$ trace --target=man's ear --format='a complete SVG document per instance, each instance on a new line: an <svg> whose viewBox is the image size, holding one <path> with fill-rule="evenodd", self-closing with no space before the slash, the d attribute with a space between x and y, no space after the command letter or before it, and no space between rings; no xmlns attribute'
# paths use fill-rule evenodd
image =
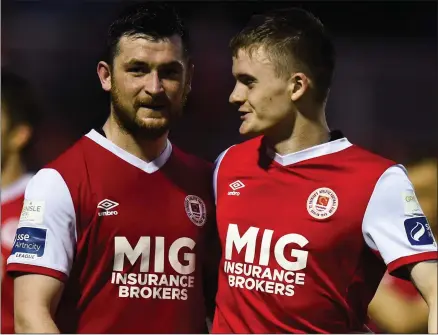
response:
<svg viewBox="0 0 438 335"><path fill-rule="evenodd" d="M304 94L307 90L309 87L311 83L309 78L303 73L299 72L295 73L294 73L290 79L289 84L289 88L291 100L294 102L298 101Z"/></svg>
<svg viewBox="0 0 438 335"><path fill-rule="evenodd" d="M107 91L107 92L111 90L111 68L109 64L103 61L100 61L97 66L97 73L101 83L103 90Z"/></svg>
<svg viewBox="0 0 438 335"><path fill-rule="evenodd" d="M189 62L188 67L186 79L186 86L185 84L186 89L185 93L186 95L190 93L192 88L192 81L194 73L194 64L191 62Z"/></svg>

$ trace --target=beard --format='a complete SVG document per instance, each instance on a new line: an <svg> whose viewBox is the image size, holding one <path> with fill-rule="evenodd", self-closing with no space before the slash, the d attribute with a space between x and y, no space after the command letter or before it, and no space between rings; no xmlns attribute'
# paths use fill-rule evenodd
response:
<svg viewBox="0 0 438 335"><path fill-rule="evenodd" d="M181 117L183 108L187 99L187 95L184 95L180 104L172 105L167 99L164 104L166 107L161 111L162 115L161 120L165 119L165 122L151 124L144 121L141 118L138 114L139 110L145 103L138 101L131 105L123 104L118 90L115 87L110 93L115 119L121 130L134 136L134 137L146 140L155 140L161 137L167 133L175 122ZM160 102L164 102L162 98Z"/></svg>

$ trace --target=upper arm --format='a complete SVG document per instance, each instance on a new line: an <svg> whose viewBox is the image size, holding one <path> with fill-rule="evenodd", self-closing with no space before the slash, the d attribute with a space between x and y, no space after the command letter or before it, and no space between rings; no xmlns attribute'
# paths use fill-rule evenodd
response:
<svg viewBox="0 0 438 335"><path fill-rule="evenodd" d="M61 296L64 286L63 282L55 278L43 275L33 274L26 274L15 277L14 281L14 304L16 313L16 317L20 318L28 313L32 313L36 311L36 309L49 312L53 316Z"/></svg>
<svg viewBox="0 0 438 335"><path fill-rule="evenodd" d="M388 267L389 272L393 274L396 270L405 269L406 265L437 258L437 246L426 218L416 198L413 186L407 177L406 170L401 166L394 166L385 171L377 183L369 202L363 220L363 232L365 241L369 247L379 252ZM407 273L397 271L396 274L407 277Z"/></svg>
<svg viewBox="0 0 438 335"><path fill-rule="evenodd" d="M24 203L11 254L7 262L7 272L32 273L52 277L60 281L65 281L71 271L76 243L76 217L73 202L68 187L60 174L55 169L41 169L29 182L26 189Z"/></svg>
<svg viewBox="0 0 438 335"><path fill-rule="evenodd" d="M379 286L375 295L368 308L368 313L370 317L380 330L384 333L423 333L427 332L428 314L428 307L424 300L420 297L407 297L393 284L382 281Z"/></svg>
<svg viewBox="0 0 438 335"><path fill-rule="evenodd" d="M420 262L412 265L408 265L408 271L409 269L412 281L428 304L429 305L431 304L433 299L437 299L438 264L435 260L430 262Z"/></svg>

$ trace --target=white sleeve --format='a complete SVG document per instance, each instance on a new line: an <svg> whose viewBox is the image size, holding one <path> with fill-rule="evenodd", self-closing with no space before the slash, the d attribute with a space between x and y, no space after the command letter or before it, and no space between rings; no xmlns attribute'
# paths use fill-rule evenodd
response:
<svg viewBox="0 0 438 335"><path fill-rule="evenodd" d="M437 259L437 245L425 216L416 197L413 186L408 178L406 169L400 165L395 165L386 170L378 180L369 202L364 216L362 229L364 238L368 246L373 250L378 251L391 272L407 264L426 260Z"/></svg>
<svg viewBox="0 0 438 335"><path fill-rule="evenodd" d="M72 266L76 241L76 215L71 195L63 178L55 169L41 169L31 180L26 187L24 203L11 254L7 262L7 270L42 274L52 276L64 281L68 276Z"/></svg>
<svg viewBox="0 0 438 335"><path fill-rule="evenodd" d="M227 152L232 146L222 152L217 158L214 163L213 185L215 204L217 204L217 180L219 168L221 162L223 158Z"/></svg>

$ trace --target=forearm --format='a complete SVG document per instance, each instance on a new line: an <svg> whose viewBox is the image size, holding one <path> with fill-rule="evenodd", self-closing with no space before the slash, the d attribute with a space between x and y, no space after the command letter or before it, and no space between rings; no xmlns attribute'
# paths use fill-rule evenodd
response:
<svg viewBox="0 0 438 335"><path fill-rule="evenodd" d="M438 292L437 282L438 280L438 269L436 261L424 261L415 264L412 266L408 267L413 282L423 297L427 304L429 309L428 326L428 332L436 334L438 330L437 321L438 315L437 317L438 310L437 308L438 300L437 296Z"/></svg>
<svg viewBox="0 0 438 335"><path fill-rule="evenodd" d="M15 333L60 333L49 311L34 309L30 310L24 311L15 311Z"/></svg>

